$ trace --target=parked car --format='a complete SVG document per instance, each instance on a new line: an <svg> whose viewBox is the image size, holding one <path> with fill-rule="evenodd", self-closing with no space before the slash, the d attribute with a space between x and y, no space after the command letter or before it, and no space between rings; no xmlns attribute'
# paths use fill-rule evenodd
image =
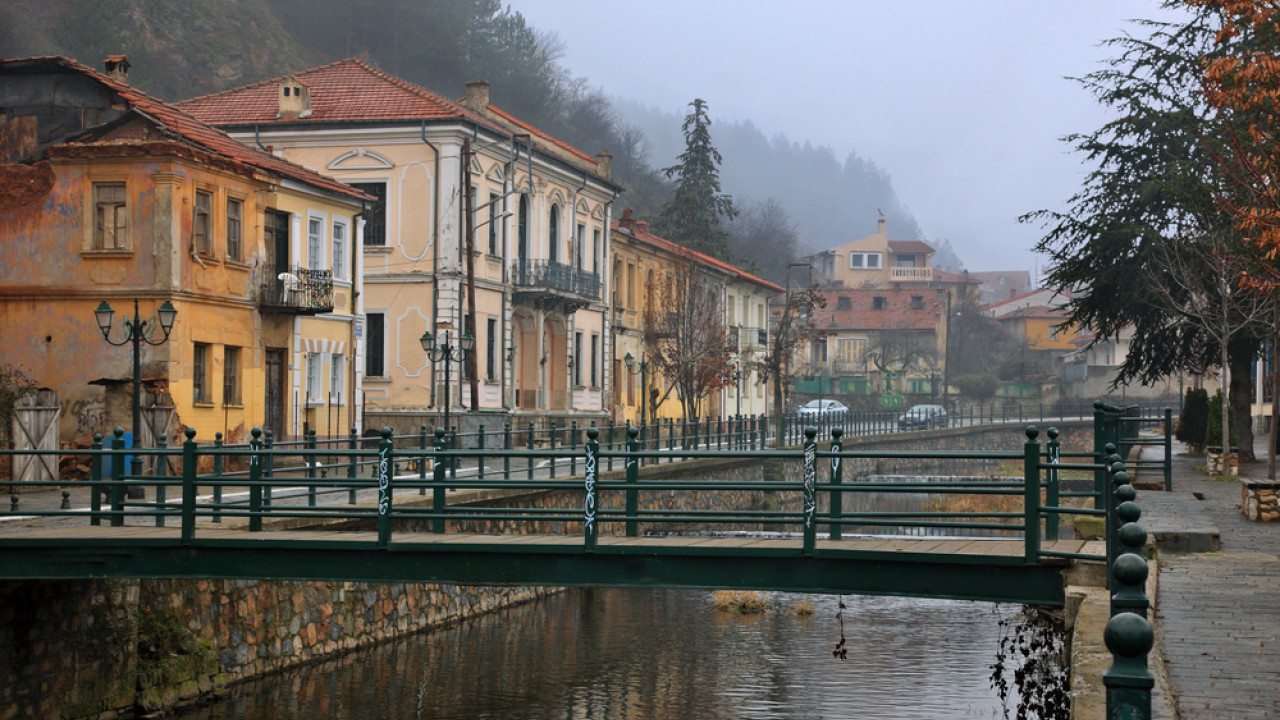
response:
<svg viewBox="0 0 1280 720"><path fill-rule="evenodd" d="M797 408L797 415L799 419L804 420L842 421L849 409L839 401L831 400L813 400Z"/></svg>
<svg viewBox="0 0 1280 720"><path fill-rule="evenodd" d="M946 427L948 418L945 408L940 405L916 405L911 408L898 419L899 430L926 429L937 427Z"/></svg>

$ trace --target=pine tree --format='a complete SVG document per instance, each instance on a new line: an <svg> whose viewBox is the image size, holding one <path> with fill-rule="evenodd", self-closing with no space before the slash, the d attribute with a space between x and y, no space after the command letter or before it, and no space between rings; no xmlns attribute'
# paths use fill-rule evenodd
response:
<svg viewBox="0 0 1280 720"><path fill-rule="evenodd" d="M693 250L723 259L729 259L728 233L721 225L721 220L732 220L737 214L731 196L721 193L719 169L723 159L712 143L709 129L711 124L705 101L696 98L689 106L693 108L682 124L687 149L678 157L679 163L661 171L676 183L672 200L664 205L658 221L659 232Z"/></svg>

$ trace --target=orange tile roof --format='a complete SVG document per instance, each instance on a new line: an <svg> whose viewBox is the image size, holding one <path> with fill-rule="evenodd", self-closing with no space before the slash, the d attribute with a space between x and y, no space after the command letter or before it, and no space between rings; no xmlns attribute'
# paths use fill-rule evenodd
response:
<svg viewBox="0 0 1280 720"><path fill-rule="evenodd" d="M489 105L486 109L520 129L540 138L549 143L587 162L594 164L596 159L560 140L518 119L493 105Z"/></svg>
<svg viewBox="0 0 1280 720"><path fill-rule="evenodd" d="M0 70L27 67L49 70L60 69L82 74L111 89L134 110L145 115L171 133L188 143L225 158L299 181L323 190L356 199L372 199L364 193L338 181L264 152L246 147L223 132L201 121L177 108L69 58L58 55L15 59L0 59Z"/></svg>
<svg viewBox="0 0 1280 720"><path fill-rule="evenodd" d="M640 227L640 223L631 218L631 209L627 208L621 220L613 220L611 224L613 230L629 235L639 241L673 254L689 258L703 265L718 270L738 279L756 284L776 293L786 293L785 288L746 272L730 264L705 254L695 251L651 233Z"/></svg>
<svg viewBox="0 0 1280 720"><path fill-rule="evenodd" d="M931 253L935 252L934 248L923 242L918 240L906 241L895 241L891 240L887 243L892 252L913 253Z"/></svg>

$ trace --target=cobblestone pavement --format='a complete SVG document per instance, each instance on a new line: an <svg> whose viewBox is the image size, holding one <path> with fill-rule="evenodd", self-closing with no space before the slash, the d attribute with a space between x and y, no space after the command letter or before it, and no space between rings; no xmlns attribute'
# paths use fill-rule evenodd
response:
<svg viewBox="0 0 1280 720"><path fill-rule="evenodd" d="M1177 699L1177 710L1182 720L1243 720L1280 718L1280 523L1247 522L1241 510L1241 490L1237 481L1210 480L1203 470L1203 458L1175 457L1173 492L1198 495L1205 514L1220 533L1222 551L1180 554L1162 552L1156 615L1157 632ZM1241 467L1244 476L1265 477L1265 461ZM1265 448L1260 442L1258 452L1261 458Z"/></svg>

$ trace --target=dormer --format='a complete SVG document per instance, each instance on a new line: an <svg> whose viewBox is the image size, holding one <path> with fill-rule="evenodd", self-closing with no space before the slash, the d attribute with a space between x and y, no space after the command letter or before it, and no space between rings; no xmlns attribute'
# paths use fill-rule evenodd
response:
<svg viewBox="0 0 1280 720"><path fill-rule="evenodd" d="M298 119L303 119L311 115L311 104L309 88L293 77L288 77L281 81L279 87L279 107L278 118L287 120Z"/></svg>

